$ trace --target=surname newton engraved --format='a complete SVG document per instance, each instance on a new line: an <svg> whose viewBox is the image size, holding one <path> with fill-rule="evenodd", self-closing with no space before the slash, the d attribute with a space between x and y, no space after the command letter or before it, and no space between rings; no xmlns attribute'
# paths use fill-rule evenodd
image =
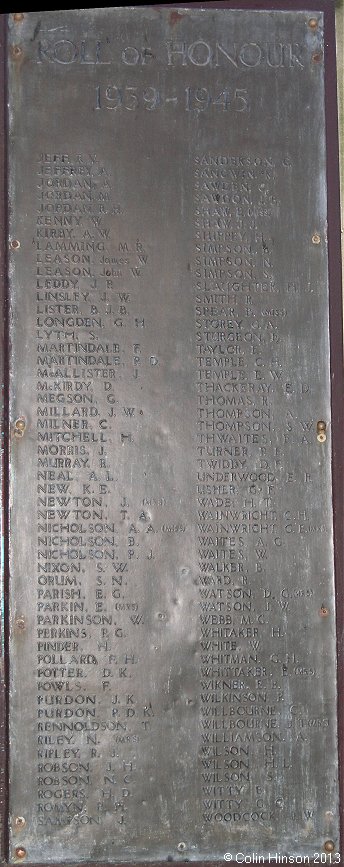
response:
<svg viewBox="0 0 344 867"><path fill-rule="evenodd" d="M221 860L227 851L310 858L330 843L338 847L336 677L326 203L323 26L322 12L144 7L27 13L19 22L9 15L11 390L11 669L10 716L11 862Z"/></svg>

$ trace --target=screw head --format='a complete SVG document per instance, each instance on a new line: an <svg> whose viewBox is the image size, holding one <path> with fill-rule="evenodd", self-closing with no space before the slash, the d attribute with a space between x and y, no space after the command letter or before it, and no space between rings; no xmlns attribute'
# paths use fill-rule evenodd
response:
<svg viewBox="0 0 344 867"><path fill-rule="evenodd" d="M20 241L17 239L12 239L10 243L10 246L12 250L18 250L20 247Z"/></svg>
<svg viewBox="0 0 344 867"><path fill-rule="evenodd" d="M329 613L329 609L324 605L322 605L320 609L320 616L325 617L327 617Z"/></svg>
<svg viewBox="0 0 344 867"><path fill-rule="evenodd" d="M185 851L186 847L186 843L184 842L180 842L179 844L178 842L177 848L179 852Z"/></svg>
<svg viewBox="0 0 344 867"><path fill-rule="evenodd" d="M327 426L325 421L321 420L317 422L317 439L319 443L324 443L326 440L326 428Z"/></svg>
<svg viewBox="0 0 344 867"><path fill-rule="evenodd" d="M313 244L318 245L321 243L321 238L319 234L320 233L314 233L312 237L312 242Z"/></svg>
<svg viewBox="0 0 344 867"><path fill-rule="evenodd" d="M308 26L313 30L316 30L318 26L318 20L315 18L310 18L308 22Z"/></svg>
<svg viewBox="0 0 344 867"><path fill-rule="evenodd" d="M13 45L11 50L13 58L17 59L21 56L23 52L21 46L19 45Z"/></svg>
<svg viewBox="0 0 344 867"><path fill-rule="evenodd" d="M13 13L13 19L15 23L20 23L23 21L24 17L24 13L23 12L19 12L17 13Z"/></svg>
<svg viewBox="0 0 344 867"><path fill-rule="evenodd" d="M322 61L323 56L321 52L315 52L312 56L312 60L314 63L318 63Z"/></svg>
<svg viewBox="0 0 344 867"><path fill-rule="evenodd" d="M16 828L22 828L26 825L26 821L24 817L20 816L16 816L14 822Z"/></svg>
<svg viewBox="0 0 344 867"><path fill-rule="evenodd" d="M26 422L24 418L20 417L15 420L14 425L14 434L17 438L22 437L23 437L25 429L26 429Z"/></svg>
<svg viewBox="0 0 344 867"><path fill-rule="evenodd" d="M26 624L24 616L18 616L20 617L16 618L15 624L18 629L23 630L26 628Z"/></svg>
<svg viewBox="0 0 344 867"><path fill-rule="evenodd" d="M327 852L333 852L335 848L335 845L333 841L331 840L327 840L324 844L324 850Z"/></svg>
<svg viewBox="0 0 344 867"><path fill-rule="evenodd" d="M17 859L23 860L26 856L27 853L25 848L22 846L17 846L15 849L15 855Z"/></svg>

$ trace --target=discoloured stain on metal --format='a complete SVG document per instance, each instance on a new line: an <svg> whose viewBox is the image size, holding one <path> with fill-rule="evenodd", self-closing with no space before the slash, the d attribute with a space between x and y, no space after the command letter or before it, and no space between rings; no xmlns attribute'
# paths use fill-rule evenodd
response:
<svg viewBox="0 0 344 867"><path fill-rule="evenodd" d="M32 38L32 41L35 41L40 31L41 25L41 21L39 20L36 25L34 31Z"/></svg>
<svg viewBox="0 0 344 867"><path fill-rule="evenodd" d="M170 14L169 20L172 27L173 27L177 24L182 21L185 16L185 13L183 14L176 10L172 10Z"/></svg>

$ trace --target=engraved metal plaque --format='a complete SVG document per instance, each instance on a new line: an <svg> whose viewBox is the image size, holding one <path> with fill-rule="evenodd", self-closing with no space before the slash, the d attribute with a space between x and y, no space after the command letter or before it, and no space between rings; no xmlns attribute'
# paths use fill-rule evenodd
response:
<svg viewBox="0 0 344 867"><path fill-rule="evenodd" d="M9 236L10 364L10 838L9 862L111 862L169 860L259 859L334 857L339 849L335 580L331 461L331 399L327 207L324 12L316 9L117 8L10 14L8 51L10 200Z"/></svg>

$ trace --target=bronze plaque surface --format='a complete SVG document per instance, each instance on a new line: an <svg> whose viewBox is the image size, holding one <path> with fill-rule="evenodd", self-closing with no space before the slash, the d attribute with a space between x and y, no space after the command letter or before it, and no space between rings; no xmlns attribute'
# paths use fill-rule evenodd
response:
<svg viewBox="0 0 344 867"><path fill-rule="evenodd" d="M11 435L10 542L10 859L30 862L184 860L288 856L308 858L339 846L335 620L331 459L331 420L323 12L308 10L245 10L147 7L27 13L9 17L10 294L11 316L10 403Z"/></svg>

